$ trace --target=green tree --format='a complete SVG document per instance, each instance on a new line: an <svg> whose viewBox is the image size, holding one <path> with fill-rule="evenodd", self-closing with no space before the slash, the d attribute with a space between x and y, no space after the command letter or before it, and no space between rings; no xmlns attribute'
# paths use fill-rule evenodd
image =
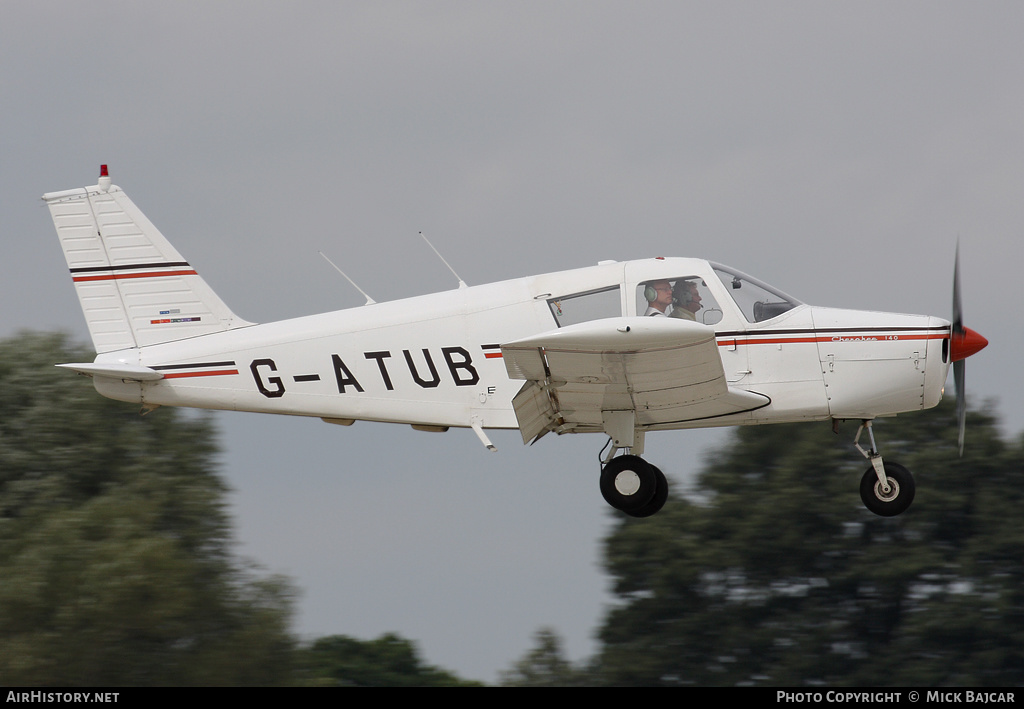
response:
<svg viewBox="0 0 1024 709"><path fill-rule="evenodd" d="M90 379L53 368L56 362L87 361L93 356L59 335L26 334L0 342L0 683L19 685L119 685L275 684L290 678L293 641L287 630L292 592L282 578L261 579L233 558L223 483L216 473L214 430L210 419L163 408L143 418L135 406L103 399L93 390Z"/></svg>
<svg viewBox="0 0 1024 709"><path fill-rule="evenodd" d="M374 640L364 641L342 635L324 637L317 640L309 647L301 650L299 660L304 683L319 686L391 687L424 687L479 686L477 682L462 680L447 671L424 664L412 642L389 632Z"/></svg>
<svg viewBox="0 0 1024 709"><path fill-rule="evenodd" d="M915 473L918 486L914 506L897 518L879 518L863 509L857 488L867 463L850 448L852 424L835 437L824 424L738 428L730 444L712 457L699 479L696 501L672 498L660 514L647 520L620 519L606 542L606 562L619 602L602 625L599 664L603 682L620 685L799 685L803 684L938 685L1005 685L1019 683L1024 674L1024 532L1018 524L1024 495L1024 444L1003 442L991 414L971 412L965 456L958 458L952 403L947 402L937 409L876 423L876 437L887 459L903 463Z"/></svg>
<svg viewBox="0 0 1024 709"><path fill-rule="evenodd" d="M561 638L552 628L541 628L535 635L536 645L508 671L502 673L501 684L505 686L540 687L588 686L594 683L589 670L575 667L564 655Z"/></svg>

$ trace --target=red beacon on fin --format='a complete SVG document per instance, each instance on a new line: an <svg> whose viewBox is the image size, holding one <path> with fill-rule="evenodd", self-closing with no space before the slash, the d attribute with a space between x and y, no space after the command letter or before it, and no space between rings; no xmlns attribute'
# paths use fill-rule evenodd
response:
<svg viewBox="0 0 1024 709"><path fill-rule="evenodd" d="M111 179L108 172L108 167L106 164L102 164L100 168L100 176L98 182L99 188L104 192L108 191L111 185Z"/></svg>

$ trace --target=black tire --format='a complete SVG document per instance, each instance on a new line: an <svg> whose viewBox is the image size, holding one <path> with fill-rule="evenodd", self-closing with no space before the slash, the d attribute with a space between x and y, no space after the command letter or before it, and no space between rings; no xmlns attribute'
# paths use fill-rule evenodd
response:
<svg viewBox="0 0 1024 709"><path fill-rule="evenodd" d="M885 473L890 483L892 490L888 493L883 492L876 473L873 467L869 467L862 478L860 489L862 500L867 509L879 516L890 517L903 513L912 503L915 495L916 486L912 475L906 468L898 464L886 462L884 466Z"/></svg>
<svg viewBox="0 0 1024 709"><path fill-rule="evenodd" d="M613 507L627 513L641 509L651 501L657 491L658 483L655 468L638 456L624 455L613 459L604 466L601 476L600 487L604 499Z"/></svg>
<svg viewBox="0 0 1024 709"><path fill-rule="evenodd" d="M668 485L667 480L662 472L658 467L651 465L656 477L656 490L651 500L646 505L635 511L626 513L636 518L643 518L651 516L661 510L668 498Z"/></svg>

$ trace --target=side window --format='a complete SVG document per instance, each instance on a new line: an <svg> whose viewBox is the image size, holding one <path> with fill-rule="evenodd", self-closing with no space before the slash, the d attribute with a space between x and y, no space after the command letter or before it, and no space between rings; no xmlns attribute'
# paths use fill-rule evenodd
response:
<svg viewBox="0 0 1024 709"><path fill-rule="evenodd" d="M662 316L693 321L708 325L714 325L721 321L723 316L722 312L703 279L697 276L685 276L680 278L661 279L640 283L637 292L637 314L643 316Z"/></svg>
<svg viewBox="0 0 1024 709"><path fill-rule="evenodd" d="M621 316L621 307L620 290L618 286L550 299L548 303L551 311L559 327L563 327L594 320Z"/></svg>

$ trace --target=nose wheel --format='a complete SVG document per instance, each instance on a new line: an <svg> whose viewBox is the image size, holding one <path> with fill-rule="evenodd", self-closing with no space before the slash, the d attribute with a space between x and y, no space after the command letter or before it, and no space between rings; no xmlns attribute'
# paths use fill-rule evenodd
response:
<svg viewBox="0 0 1024 709"><path fill-rule="evenodd" d="M861 425L854 440L854 445L872 464L863 475L860 486L860 492L863 503L868 510L879 516L889 517L901 514L910 506L914 499L916 488L912 474L904 466L890 462L883 462L882 457L876 448L870 420L864 420ZM870 451L865 451L859 444L860 435L866 429L868 433L871 447Z"/></svg>
<svg viewBox="0 0 1024 709"><path fill-rule="evenodd" d="M869 468L861 479L860 492L864 505L876 515L887 517L899 515L909 507L915 497L915 482L910 472L903 466L893 463L884 463L884 470L886 478L884 485L879 478L874 467Z"/></svg>
<svg viewBox="0 0 1024 709"><path fill-rule="evenodd" d="M611 459L603 466L600 482L600 488L605 501L614 508L638 518L651 516L662 508L668 498L668 486L666 478L659 468L634 455L623 455Z"/></svg>

